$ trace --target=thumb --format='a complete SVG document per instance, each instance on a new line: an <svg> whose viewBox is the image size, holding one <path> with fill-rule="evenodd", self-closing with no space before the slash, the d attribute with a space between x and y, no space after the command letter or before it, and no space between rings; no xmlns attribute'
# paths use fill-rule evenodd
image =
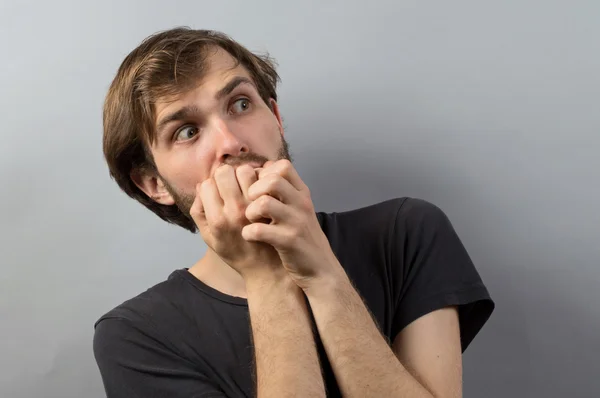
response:
<svg viewBox="0 0 600 398"><path fill-rule="evenodd" d="M200 193L200 188L201 184L197 184L196 189L196 194L195 199L190 210L190 214L196 223L204 224L206 221L206 217ZM200 225L197 226L200 227Z"/></svg>

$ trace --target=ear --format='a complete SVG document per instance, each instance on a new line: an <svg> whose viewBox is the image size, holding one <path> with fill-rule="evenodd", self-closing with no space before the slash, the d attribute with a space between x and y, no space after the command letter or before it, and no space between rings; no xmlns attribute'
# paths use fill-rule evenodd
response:
<svg viewBox="0 0 600 398"><path fill-rule="evenodd" d="M278 105L276 101L272 98L270 100L270 107L274 114L278 122L280 132L283 137L284 135L284 131L283 124Z"/></svg>
<svg viewBox="0 0 600 398"><path fill-rule="evenodd" d="M166 188L161 178L152 173L147 172L137 169L133 169L130 174L130 177L137 187L145 193L149 197L156 202L163 205L173 205L175 202L172 196Z"/></svg>

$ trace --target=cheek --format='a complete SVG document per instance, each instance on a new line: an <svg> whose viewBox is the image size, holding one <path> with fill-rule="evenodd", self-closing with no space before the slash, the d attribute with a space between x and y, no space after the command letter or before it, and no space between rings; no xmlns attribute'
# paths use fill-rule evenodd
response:
<svg viewBox="0 0 600 398"><path fill-rule="evenodd" d="M252 137L251 136L251 141L256 149L250 148L259 153L272 152L276 148L278 148L281 142L281 134L277 120L269 110L269 115L263 115L257 118L256 128Z"/></svg>
<svg viewBox="0 0 600 398"><path fill-rule="evenodd" d="M203 152L204 150L195 146L191 146L181 150L172 156L166 164L166 169L168 172L164 175L178 191L188 194L195 194L196 185L208 177L209 164L205 160L210 158Z"/></svg>

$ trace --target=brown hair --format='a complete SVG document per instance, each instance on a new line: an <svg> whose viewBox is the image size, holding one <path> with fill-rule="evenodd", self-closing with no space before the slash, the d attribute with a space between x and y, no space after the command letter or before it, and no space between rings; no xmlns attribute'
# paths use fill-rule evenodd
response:
<svg viewBox="0 0 600 398"><path fill-rule="evenodd" d="M175 205L169 206L156 203L137 187L130 176L133 170L159 175L150 150L155 138L155 114L154 103L159 99L171 97L186 91L205 73L206 63L211 49L221 48L229 53L236 61L247 69L257 87L261 97L268 105L270 97L277 101L276 86L279 80L274 61L268 54L256 55L223 33L209 30L192 30L186 26L157 33L148 37L124 59L107 93L103 111L103 149L110 175L127 195L141 203L165 221L178 225L194 233L198 230L192 219Z"/></svg>

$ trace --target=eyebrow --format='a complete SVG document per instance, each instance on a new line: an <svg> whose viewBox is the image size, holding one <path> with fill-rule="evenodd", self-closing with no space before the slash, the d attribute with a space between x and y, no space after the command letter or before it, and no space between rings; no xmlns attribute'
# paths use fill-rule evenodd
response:
<svg viewBox="0 0 600 398"><path fill-rule="evenodd" d="M237 76L231 80L222 88L216 93L215 98L216 100L220 100L224 97L228 95L238 86L242 84L250 84L256 88L254 82L250 79L246 77L241 76Z"/></svg>
<svg viewBox="0 0 600 398"><path fill-rule="evenodd" d="M162 136L163 131L167 125L175 121L179 121L190 118L201 113L199 108L196 106L184 106L184 107L164 117L157 125L157 135L158 137ZM250 84L256 89L254 82L249 78L241 76L237 76L232 79L222 88L215 94L215 99L220 100L227 96L237 87L242 84Z"/></svg>

